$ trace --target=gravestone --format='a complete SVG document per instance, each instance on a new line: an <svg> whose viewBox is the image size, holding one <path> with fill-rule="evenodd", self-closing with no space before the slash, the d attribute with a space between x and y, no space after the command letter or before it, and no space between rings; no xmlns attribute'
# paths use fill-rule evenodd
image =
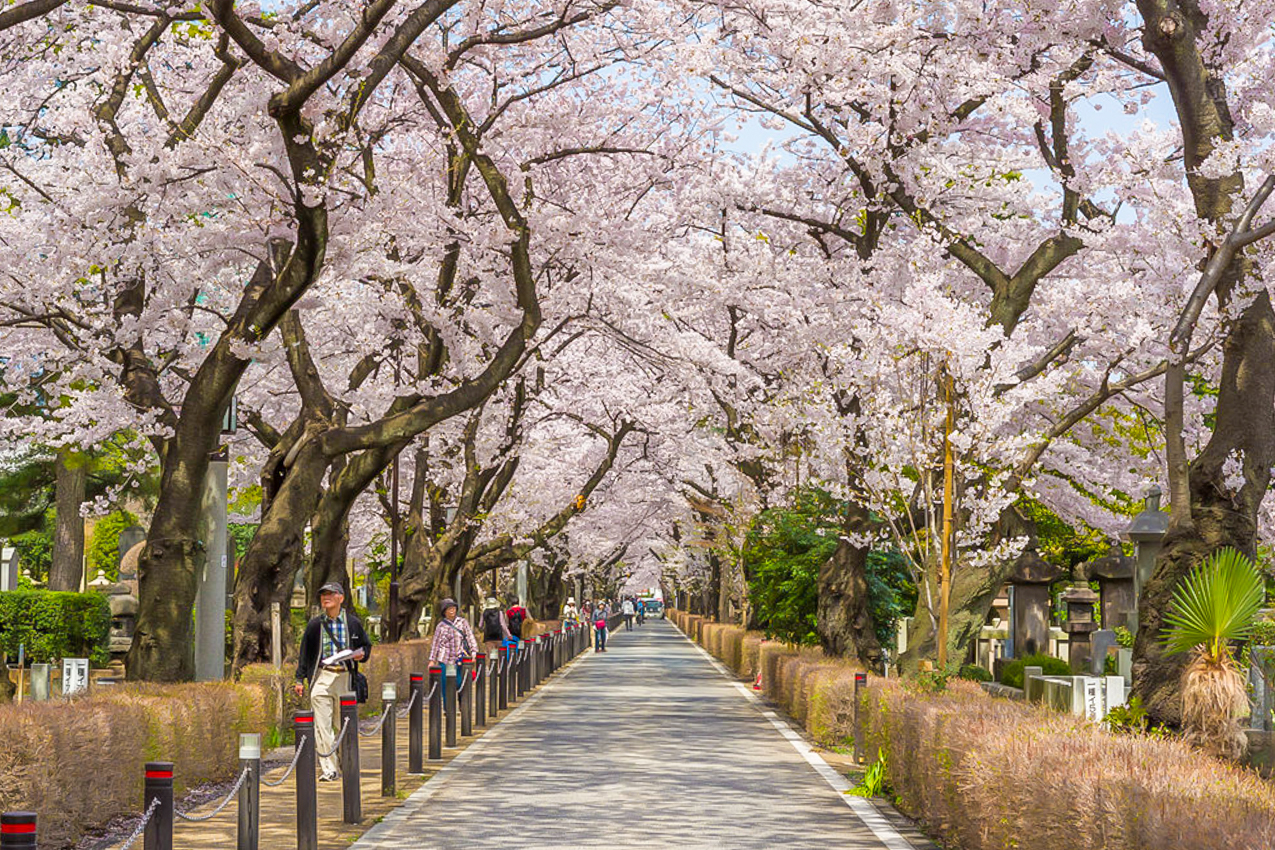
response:
<svg viewBox="0 0 1275 850"><path fill-rule="evenodd" d="M51 665L44 663L33 663L30 668L31 682L31 692L33 701L46 701L50 698L51 684Z"/></svg>
<svg viewBox="0 0 1275 850"><path fill-rule="evenodd" d="M15 547L4 547L0 552L0 591L7 591L16 590L20 567L18 551Z"/></svg>
<svg viewBox="0 0 1275 850"><path fill-rule="evenodd" d="M1116 634L1112 629L1103 628L1094 632L1091 637L1091 656L1090 671L1093 676L1105 676L1105 662L1110 650L1118 646Z"/></svg>
<svg viewBox="0 0 1275 850"><path fill-rule="evenodd" d="M1013 588L1012 635L1012 649L1016 659L1048 651L1049 640L1050 584L1064 573L1061 569L1043 559L1033 550L1027 550L1020 555L1009 581Z"/></svg>
<svg viewBox="0 0 1275 850"><path fill-rule="evenodd" d="M1275 675L1275 647L1259 646L1250 649L1250 665L1248 676L1251 694L1251 709L1250 728L1266 731L1271 731L1275 726L1272 721L1272 712L1275 708L1275 693L1272 693L1272 679Z"/></svg>
<svg viewBox="0 0 1275 850"><path fill-rule="evenodd" d="M87 692L89 685L89 659L83 658L67 658L63 660L62 673L62 690L63 696L70 696L76 693Z"/></svg>
<svg viewBox="0 0 1275 850"><path fill-rule="evenodd" d="M1124 555L1119 545L1113 545L1108 555L1093 561L1089 566L1089 576L1099 581L1100 596L1101 625L1106 629L1113 629L1120 625L1135 632L1137 603L1134 580L1137 563L1135 558Z"/></svg>
<svg viewBox="0 0 1275 850"><path fill-rule="evenodd" d="M146 540L146 530L138 525L133 525L121 531L119 539L118 550L120 565L120 580L132 579L136 578L136 558L126 565L125 556L135 547Z"/></svg>

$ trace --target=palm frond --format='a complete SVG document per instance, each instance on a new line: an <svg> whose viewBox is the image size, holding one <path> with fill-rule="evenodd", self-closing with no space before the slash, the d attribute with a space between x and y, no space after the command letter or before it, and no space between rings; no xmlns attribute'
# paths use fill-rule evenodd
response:
<svg viewBox="0 0 1275 850"><path fill-rule="evenodd" d="M1265 591L1263 579L1247 556L1233 548L1227 547L1215 552L1193 570L1174 590L1172 609L1165 615L1166 627L1163 638L1169 654L1185 652L1201 646L1215 663L1221 661L1231 641L1244 640L1250 635L1257 613L1264 601Z"/></svg>

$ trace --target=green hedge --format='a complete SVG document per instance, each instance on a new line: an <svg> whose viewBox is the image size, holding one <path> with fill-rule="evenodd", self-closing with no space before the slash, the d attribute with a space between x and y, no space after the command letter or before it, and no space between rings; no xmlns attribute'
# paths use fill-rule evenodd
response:
<svg viewBox="0 0 1275 850"><path fill-rule="evenodd" d="M88 657L95 666L109 664L108 637L111 619L107 598L98 592L80 593L20 590L0 593L0 651L7 652L11 660L16 658L19 645L25 646L26 657L35 662L54 662L67 657Z"/></svg>
<svg viewBox="0 0 1275 850"><path fill-rule="evenodd" d="M1043 675L1050 676L1067 676L1072 674L1069 664L1065 661L1046 654L1038 654L1014 660L1005 665L1002 671L1001 683L1007 686L1023 689L1024 681L1025 667L1030 666L1041 667Z"/></svg>

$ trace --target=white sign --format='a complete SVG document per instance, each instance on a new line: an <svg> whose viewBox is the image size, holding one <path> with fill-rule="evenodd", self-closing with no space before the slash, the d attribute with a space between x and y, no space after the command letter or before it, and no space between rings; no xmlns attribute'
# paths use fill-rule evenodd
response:
<svg viewBox="0 0 1275 850"><path fill-rule="evenodd" d="M89 660L82 658L67 658L63 660L62 675L62 692L65 697L82 692L87 692L89 685Z"/></svg>

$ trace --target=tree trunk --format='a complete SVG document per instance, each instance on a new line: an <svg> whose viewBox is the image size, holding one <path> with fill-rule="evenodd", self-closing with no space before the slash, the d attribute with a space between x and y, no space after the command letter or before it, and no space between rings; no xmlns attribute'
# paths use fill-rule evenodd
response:
<svg viewBox="0 0 1275 850"><path fill-rule="evenodd" d="M867 566L868 548L855 546L842 538L831 558L821 566L818 578L817 630L823 650L829 655L854 657L871 669L879 669L882 664L882 651L875 630L875 622L868 597ZM871 520L867 511L852 501L847 505L846 536L852 536Z"/></svg>
<svg viewBox="0 0 1275 850"><path fill-rule="evenodd" d="M1223 546L1232 546L1251 555L1255 555L1258 510L1270 484L1270 470L1275 461L1275 316L1268 296L1264 291L1249 305L1228 332L1224 343L1222 376L1216 407L1216 424L1208 444L1190 466L1190 523L1171 522L1152 576L1139 601L1139 629L1134 648L1134 691L1157 719L1176 724L1180 719L1179 683L1189 655L1167 656L1161 643L1165 614L1170 609L1174 588L1202 559ZM1244 482L1238 492L1227 484L1223 466L1231 456L1242 457Z"/></svg>
<svg viewBox="0 0 1275 850"><path fill-rule="evenodd" d="M88 467L87 458L66 447L59 449L55 461L55 481L56 523L51 565L48 581L48 590L79 592L83 578L85 542L84 523L80 510L85 499Z"/></svg>

